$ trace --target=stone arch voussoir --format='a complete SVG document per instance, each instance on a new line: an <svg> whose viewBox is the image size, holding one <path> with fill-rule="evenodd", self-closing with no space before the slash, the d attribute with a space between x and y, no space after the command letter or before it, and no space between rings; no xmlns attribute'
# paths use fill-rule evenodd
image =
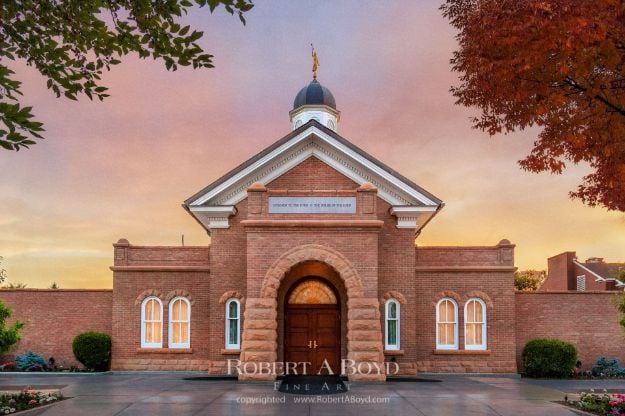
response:
<svg viewBox="0 0 625 416"><path fill-rule="evenodd" d="M467 292L463 297L463 303L466 303L469 299L474 298L478 298L482 300L486 305L488 309L492 309L493 308L493 304L492 300L489 296L489 295L482 291L478 290L472 290L474 291Z"/></svg>
<svg viewBox="0 0 625 416"><path fill-rule="evenodd" d="M189 291L182 289L177 289L175 290L169 291L165 297L166 302L170 302L173 298L178 297L183 297L187 299L190 303L192 305L194 305L194 300Z"/></svg>
<svg viewBox="0 0 625 416"><path fill-rule="evenodd" d="M381 299L381 303L384 303L390 299L394 299L398 300L401 305L405 305L407 304L407 300L403 294L397 291L393 290L391 290L382 295Z"/></svg>
<svg viewBox="0 0 625 416"><path fill-rule="evenodd" d="M223 305L230 299L235 298L239 300L242 305L245 301L244 297L240 292L236 291L227 291L221 296L218 303Z"/></svg>
<svg viewBox="0 0 625 416"><path fill-rule="evenodd" d="M339 252L331 248L320 245L311 244L296 247L286 252L277 260L271 265L266 274L261 287L261 297L268 298L273 298L277 296L277 290L281 281L286 275L291 268L305 261L318 261L327 264L336 270L344 282L348 299L363 297L364 293L362 283L355 269L349 260Z"/></svg>
<svg viewBox="0 0 625 416"><path fill-rule="evenodd" d="M137 305L141 304L145 298L153 296L158 298L162 301L165 301L165 296L164 296L162 291L157 289L147 289L143 291L136 297L134 304Z"/></svg>
<svg viewBox="0 0 625 416"><path fill-rule="evenodd" d="M434 295L434 296L431 301L432 306L436 306L436 305L441 299L445 298L449 298L453 299L457 303L459 307L461 306L463 302L462 303L463 298L457 293L453 291L447 290L443 291L441 291Z"/></svg>

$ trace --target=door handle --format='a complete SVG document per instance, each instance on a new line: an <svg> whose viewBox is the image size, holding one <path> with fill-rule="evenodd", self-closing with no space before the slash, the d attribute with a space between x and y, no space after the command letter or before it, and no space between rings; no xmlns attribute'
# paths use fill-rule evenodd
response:
<svg viewBox="0 0 625 416"><path fill-rule="evenodd" d="M314 347L316 350L317 346L317 341L316 340L313 341L314 343L313 349Z"/></svg>
<svg viewBox="0 0 625 416"><path fill-rule="evenodd" d="M312 345L312 341L309 341L308 344L308 348L310 348L308 349L313 348Z"/></svg>

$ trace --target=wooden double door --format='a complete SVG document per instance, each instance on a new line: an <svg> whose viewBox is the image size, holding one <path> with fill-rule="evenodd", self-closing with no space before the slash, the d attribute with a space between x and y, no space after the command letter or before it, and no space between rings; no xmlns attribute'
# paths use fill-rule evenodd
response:
<svg viewBox="0 0 625 416"><path fill-rule="evenodd" d="M329 368L333 374L340 374L340 310L338 305L287 305L285 320L285 366L289 363L299 363L295 365L291 364L291 375L294 367L299 375L305 374L309 375L330 374Z"/></svg>

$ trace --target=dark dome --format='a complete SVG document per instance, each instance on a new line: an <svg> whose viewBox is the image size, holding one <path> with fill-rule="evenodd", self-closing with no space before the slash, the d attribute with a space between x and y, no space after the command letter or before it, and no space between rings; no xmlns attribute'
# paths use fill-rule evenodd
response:
<svg viewBox="0 0 625 416"><path fill-rule="evenodd" d="M336 105L334 97L330 91L319 83L315 78L307 86L301 89L295 98L293 108L296 109L305 105L326 105L336 110Z"/></svg>

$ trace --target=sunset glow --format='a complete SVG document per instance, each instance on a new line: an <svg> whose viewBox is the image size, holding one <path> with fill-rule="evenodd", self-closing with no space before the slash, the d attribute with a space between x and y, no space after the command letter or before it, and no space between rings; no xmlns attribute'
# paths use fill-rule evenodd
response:
<svg viewBox="0 0 625 416"><path fill-rule="evenodd" d="M430 222L416 241L418 245L494 245L504 237L516 244L516 265L521 269L546 269L546 258L564 251L576 251L581 260L594 255L610 261L625 261L625 214L585 206L568 197L588 171L585 166L571 166L560 176L524 173L517 164L530 150L537 131L492 137L470 127L471 110L456 105L448 89L457 82L448 62L455 47L453 30L440 14L438 2L355 2L259 2L247 16L247 26L223 11L213 14L199 9L188 21L206 33L200 42L215 58L215 69L166 71L163 63L129 58L104 77L112 97L101 103L82 98L77 102L55 98L35 69L17 63L14 68L24 85L24 104L34 106L34 114L46 125L45 141L21 152L0 151L3 179L0 183L0 254L10 282L23 282L29 287L49 287L54 281L62 288L112 287L112 243L124 237L136 245L177 245L184 233L186 245L207 245L210 240L200 225L180 207L183 200L291 131L288 114L297 91L311 80L310 42L314 43L320 62L317 78L334 93L341 116L338 133L443 200L446 207Z"/></svg>

